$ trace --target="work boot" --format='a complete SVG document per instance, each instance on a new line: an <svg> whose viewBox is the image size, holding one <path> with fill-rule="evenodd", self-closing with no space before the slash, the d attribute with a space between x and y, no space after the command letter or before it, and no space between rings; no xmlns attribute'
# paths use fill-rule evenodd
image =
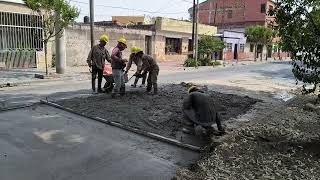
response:
<svg viewBox="0 0 320 180"><path fill-rule="evenodd" d="M106 92L102 89L98 89L98 93L104 93Z"/></svg>
<svg viewBox="0 0 320 180"><path fill-rule="evenodd" d="M153 85L149 84L148 83L146 91L147 93L151 92L152 88L152 86Z"/></svg>
<svg viewBox="0 0 320 180"><path fill-rule="evenodd" d="M125 95L125 87L121 87L120 90L120 95L123 96Z"/></svg>
<svg viewBox="0 0 320 180"><path fill-rule="evenodd" d="M158 87L156 83L154 84L153 85L154 90L153 94L156 95L158 94Z"/></svg>
<svg viewBox="0 0 320 180"><path fill-rule="evenodd" d="M145 84L141 84L140 87L140 88L144 88L145 86Z"/></svg>
<svg viewBox="0 0 320 180"><path fill-rule="evenodd" d="M95 79L92 79L92 91L95 92L96 91L95 84Z"/></svg>

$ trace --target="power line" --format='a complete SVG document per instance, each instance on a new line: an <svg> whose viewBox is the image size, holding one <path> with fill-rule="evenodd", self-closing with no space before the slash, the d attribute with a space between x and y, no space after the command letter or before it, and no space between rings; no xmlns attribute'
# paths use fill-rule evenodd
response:
<svg viewBox="0 0 320 180"><path fill-rule="evenodd" d="M187 0L179 0L185 2L192 4L194 3Z"/></svg>
<svg viewBox="0 0 320 180"><path fill-rule="evenodd" d="M184 14L188 12L178 12L170 13L158 12L154 12L140 9L128 8L129 7L114 6L104 5L98 4L95 6L104 7L117 9L130 10L141 12L152 14ZM87 5L90 3L84 2L83 2L75 0L70 0L70 2L73 2L81 4L87 4Z"/></svg>

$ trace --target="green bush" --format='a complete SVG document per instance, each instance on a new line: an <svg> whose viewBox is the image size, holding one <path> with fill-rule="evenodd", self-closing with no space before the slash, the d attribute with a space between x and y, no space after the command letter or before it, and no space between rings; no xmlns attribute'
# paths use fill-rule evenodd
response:
<svg viewBox="0 0 320 180"><path fill-rule="evenodd" d="M192 58L188 58L184 63L184 66L187 67L192 67L201 66L201 62L200 61L196 61L196 60Z"/></svg>
<svg viewBox="0 0 320 180"><path fill-rule="evenodd" d="M199 66L216 66L221 65L221 62L219 61L213 61L210 59L206 58L202 59L198 59L198 62L196 62L196 60L192 58L188 58L184 63L184 66L187 67L196 67L196 63Z"/></svg>
<svg viewBox="0 0 320 180"><path fill-rule="evenodd" d="M214 66L218 66L223 64L219 61L214 61L213 64Z"/></svg>
<svg viewBox="0 0 320 180"><path fill-rule="evenodd" d="M212 66L213 64L212 60L207 58L203 59L199 59L199 60L201 64L201 66Z"/></svg>

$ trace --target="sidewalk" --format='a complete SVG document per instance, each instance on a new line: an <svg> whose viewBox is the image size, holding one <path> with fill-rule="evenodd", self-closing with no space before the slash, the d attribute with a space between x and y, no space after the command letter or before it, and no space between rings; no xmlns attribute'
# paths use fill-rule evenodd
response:
<svg viewBox="0 0 320 180"><path fill-rule="evenodd" d="M46 73L37 69L23 69L1 70L0 73L0 88L21 85L26 85L34 83L44 83L50 81L57 81L76 80L81 81L90 79L90 74L88 66L81 66L77 67L68 67L65 74L56 74L54 68L49 69L50 79L41 79L35 78L35 74L44 74ZM232 61L224 61L223 65L214 67L210 66L202 66L197 68L193 67L184 67L182 62L176 62L172 61L168 62L159 62L160 69L160 73L163 75L172 74L182 72L199 72L208 70L213 69L219 69L226 68L234 66L243 66L253 64L259 64L264 63L273 62L273 59L268 61L238 61L240 62ZM136 67L133 65L130 71L130 74L135 72Z"/></svg>
<svg viewBox="0 0 320 180"><path fill-rule="evenodd" d="M43 79L35 78L35 74L40 74L44 76L45 72L34 68L30 69L21 69L1 70L0 73L0 88L5 87L15 86L25 84L38 83L42 83L50 81L55 81L76 80L86 80L90 78L90 75L88 67L84 68L85 67L78 68L74 68L70 67L72 68L68 68L66 73L64 74L57 74L56 75L54 67L49 70L49 78L47 79Z"/></svg>

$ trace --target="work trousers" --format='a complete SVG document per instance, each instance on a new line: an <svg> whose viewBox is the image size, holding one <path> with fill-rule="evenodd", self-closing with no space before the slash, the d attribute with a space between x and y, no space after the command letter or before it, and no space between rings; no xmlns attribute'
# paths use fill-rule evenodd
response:
<svg viewBox="0 0 320 180"><path fill-rule="evenodd" d="M113 89L113 94L121 93L121 94L125 93L124 90L125 92L125 87L124 74L123 70L119 69L112 69L112 73L115 85Z"/></svg>
<svg viewBox="0 0 320 180"><path fill-rule="evenodd" d="M158 92L157 79L159 72L159 67L157 66L153 67L149 72L147 82L147 90L149 93L152 89L153 86L154 89L154 93L157 93Z"/></svg>
<svg viewBox="0 0 320 180"><path fill-rule="evenodd" d="M98 74L98 90L101 90L101 87L103 75L103 69L99 69L97 66L93 65L91 71L92 69L92 89L94 92L96 88L95 87L95 82Z"/></svg>

